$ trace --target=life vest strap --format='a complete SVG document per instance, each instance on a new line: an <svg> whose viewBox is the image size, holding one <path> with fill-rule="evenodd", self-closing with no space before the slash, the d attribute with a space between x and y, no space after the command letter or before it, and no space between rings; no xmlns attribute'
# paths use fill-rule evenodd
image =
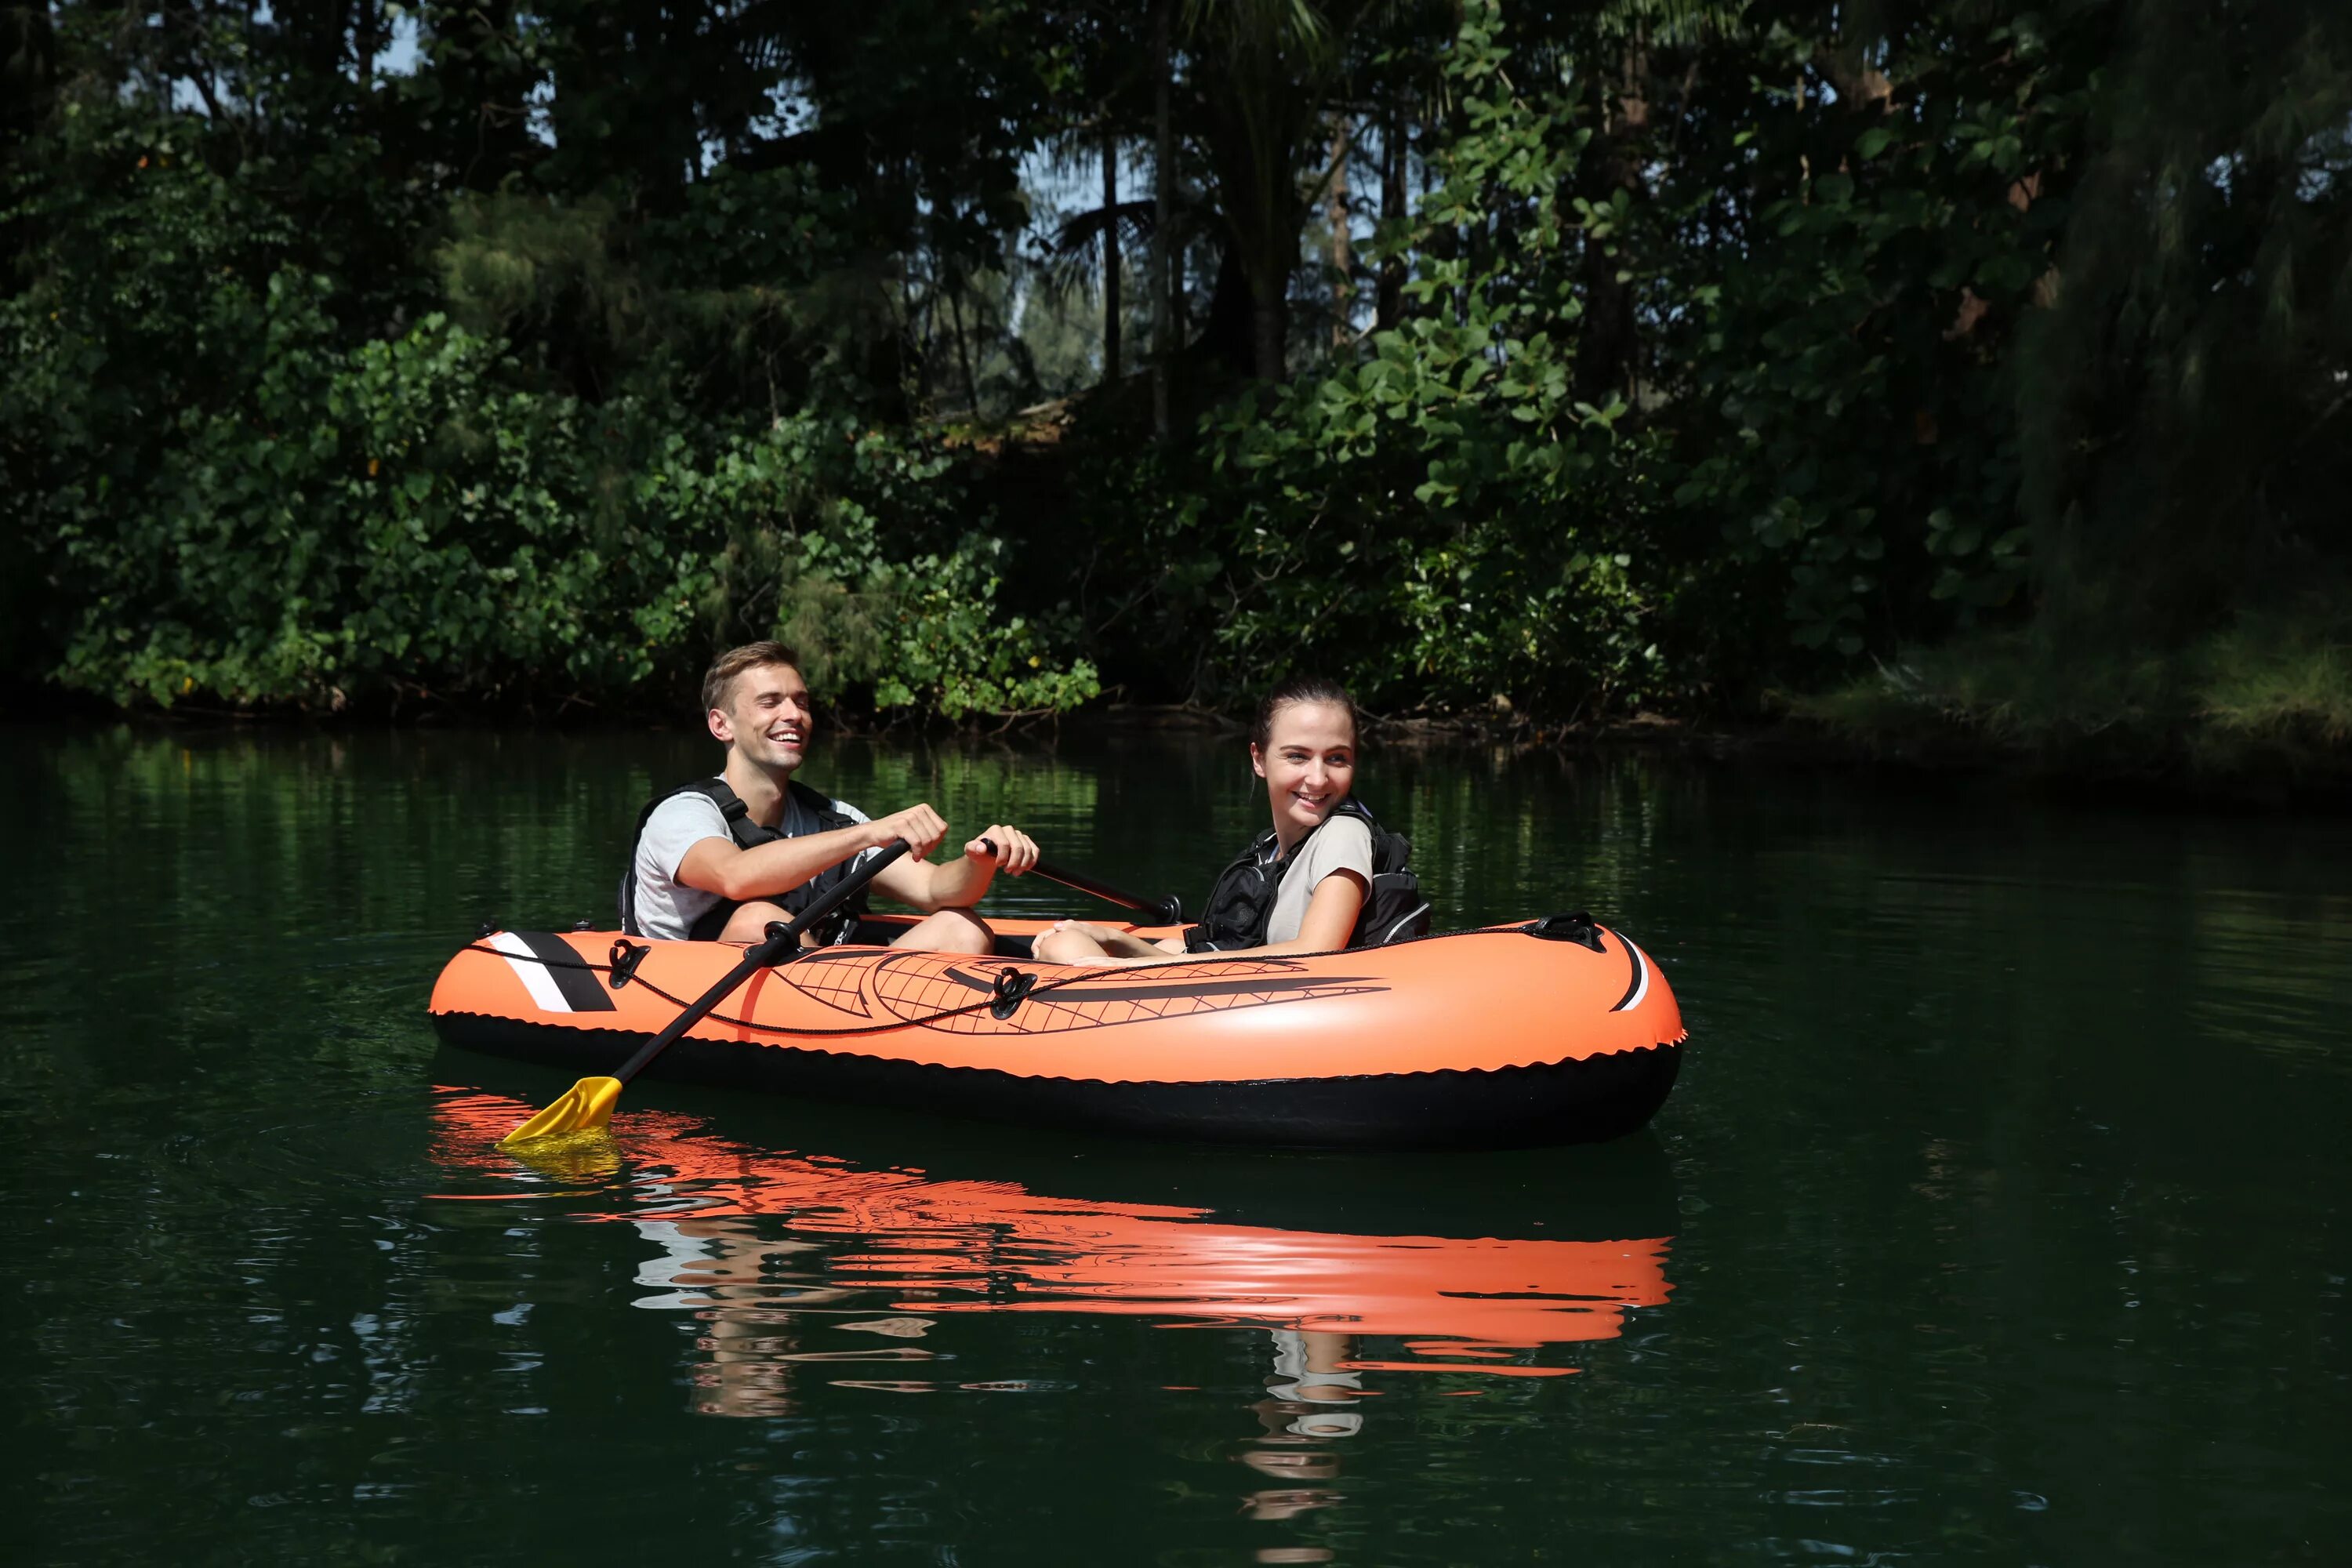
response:
<svg viewBox="0 0 2352 1568"><path fill-rule="evenodd" d="M748 850L771 842L855 826L854 818L835 810L830 799L794 779L786 784L784 823L774 828L751 819L748 805L724 778L715 776L690 781L653 798L640 810L619 889L619 916L625 934L644 937L635 915L635 861L646 826L660 805L680 795L699 794L719 806L737 847ZM803 912L821 896L849 875L857 857L853 855L792 889L759 900L775 903L795 917ZM814 945L828 945L838 940L866 910L863 889L828 917L822 931L808 933ZM745 900L720 900L688 927L688 940L716 940ZM796 814L805 826L793 832Z"/></svg>

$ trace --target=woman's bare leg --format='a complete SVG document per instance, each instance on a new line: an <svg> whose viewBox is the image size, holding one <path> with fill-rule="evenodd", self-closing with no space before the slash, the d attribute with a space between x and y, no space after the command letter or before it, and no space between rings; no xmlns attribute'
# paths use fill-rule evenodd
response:
<svg viewBox="0 0 2352 1568"><path fill-rule="evenodd" d="M1039 961L1077 964L1107 964L1123 966L1178 962L1188 956L1181 942L1166 943L1150 942L1132 933L1088 922L1070 921L1039 935L1032 950Z"/></svg>
<svg viewBox="0 0 2352 1568"><path fill-rule="evenodd" d="M1097 963L1109 955L1104 945L1084 931L1071 929L1058 929L1044 932L1035 939L1033 949L1034 956L1040 962L1070 964Z"/></svg>

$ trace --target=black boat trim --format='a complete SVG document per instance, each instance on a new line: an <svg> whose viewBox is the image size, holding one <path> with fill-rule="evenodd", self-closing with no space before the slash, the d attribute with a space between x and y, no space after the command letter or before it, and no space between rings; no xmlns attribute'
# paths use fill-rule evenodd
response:
<svg viewBox="0 0 2352 1568"><path fill-rule="evenodd" d="M686 1037L647 1070L647 1078L879 1105L978 1119L1171 1140L1307 1147L1501 1148L1612 1140L1644 1126L1666 1099L1679 1070L1681 1041L1562 1061L1490 1069L1452 1068L1395 1074L1201 1082L1114 1082L1029 1076L989 1068L939 1066L856 1052ZM479 1014L444 1013L434 1018L442 1039L457 1047L582 1072L603 1070L638 1042L627 1031L544 1025Z"/></svg>

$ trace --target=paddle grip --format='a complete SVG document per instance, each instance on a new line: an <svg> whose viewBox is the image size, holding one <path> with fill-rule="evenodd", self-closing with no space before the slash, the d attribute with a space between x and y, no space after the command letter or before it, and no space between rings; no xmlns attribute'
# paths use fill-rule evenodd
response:
<svg viewBox="0 0 2352 1568"><path fill-rule="evenodd" d="M1151 900L1114 888L1087 876L1041 860L1031 868L1031 874L1125 908L1153 916L1160 924L1179 923L1182 919L1180 900L1172 894ZM1001 856L1001 851L992 839L983 837L980 841L992 858Z"/></svg>

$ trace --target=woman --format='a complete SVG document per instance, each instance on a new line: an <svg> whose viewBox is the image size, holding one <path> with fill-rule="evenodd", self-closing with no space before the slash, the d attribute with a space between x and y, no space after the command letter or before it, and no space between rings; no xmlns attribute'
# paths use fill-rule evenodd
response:
<svg viewBox="0 0 2352 1568"><path fill-rule="evenodd" d="M1276 688L1259 706L1249 749L1254 772L1266 783L1274 826L1221 876L1201 924L1180 939L1153 942L1091 922L1064 921L1036 940L1034 955L1043 962L1086 964L1163 963L1191 953L1246 949L1255 956L1334 952L1355 944L1374 885L1376 858L1392 858L1399 872L1407 847L1381 831L1367 811L1350 798L1359 742L1354 705L1343 689L1328 679L1299 677ZM1410 891L1410 876L1396 876L1400 891Z"/></svg>

